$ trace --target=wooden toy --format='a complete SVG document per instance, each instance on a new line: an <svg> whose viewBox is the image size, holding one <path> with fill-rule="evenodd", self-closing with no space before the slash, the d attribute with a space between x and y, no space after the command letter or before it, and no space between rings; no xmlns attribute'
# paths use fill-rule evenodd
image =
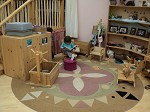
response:
<svg viewBox="0 0 150 112"><path fill-rule="evenodd" d="M43 58L43 55L47 53L48 52L41 53L43 52L37 51L36 52L32 49L31 49L32 51L35 55L36 62L36 66L34 67L29 71L30 75L30 79L31 83L30 83L31 85L40 86L47 87L51 87L53 83L54 83L56 79L59 74L59 64L54 62L47 61L47 60Z"/></svg>
<svg viewBox="0 0 150 112"><path fill-rule="evenodd" d="M131 71L130 69L131 65L129 62L128 64L124 64L125 67L123 69L123 74L124 74L127 79L129 75L130 75Z"/></svg>
<svg viewBox="0 0 150 112"><path fill-rule="evenodd" d="M105 53L105 49L101 47L100 47L95 46L91 48L90 51L90 58L91 60L93 56L99 56L100 58L100 62L102 59L103 58L104 58Z"/></svg>
<svg viewBox="0 0 150 112"><path fill-rule="evenodd" d="M135 88L135 75L141 72L144 65L145 61L140 61L142 62L138 62L136 69L137 70L132 70L130 69L131 65L134 65L130 63L125 64L125 68L124 66L123 70L118 70L118 78L117 83L120 81L126 81L133 84Z"/></svg>

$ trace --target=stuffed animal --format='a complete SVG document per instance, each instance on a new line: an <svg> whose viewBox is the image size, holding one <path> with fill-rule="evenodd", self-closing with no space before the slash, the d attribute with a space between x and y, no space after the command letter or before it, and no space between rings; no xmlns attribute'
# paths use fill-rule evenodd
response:
<svg viewBox="0 0 150 112"><path fill-rule="evenodd" d="M107 54L108 58L114 58L114 51L110 50L107 50Z"/></svg>

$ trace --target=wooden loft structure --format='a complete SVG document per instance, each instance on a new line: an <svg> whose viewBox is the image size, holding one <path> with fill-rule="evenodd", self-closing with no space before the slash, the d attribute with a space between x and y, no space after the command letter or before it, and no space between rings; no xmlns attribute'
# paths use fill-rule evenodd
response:
<svg viewBox="0 0 150 112"><path fill-rule="evenodd" d="M0 21L0 32L4 35L5 35L5 31L6 23L13 22L30 22L34 25L36 25L44 27L51 27L55 30L57 30L57 32L53 35L57 35L58 32L59 34L58 29L60 32L62 36L63 34L62 29L64 29L64 4L65 0L0 0L0 14L1 12ZM1 40L2 36L0 34L0 75L4 73L2 73L3 69L3 62L1 44ZM60 52L56 49L52 49L55 51Z"/></svg>
<svg viewBox="0 0 150 112"><path fill-rule="evenodd" d="M9 22L31 22L32 24L39 25L45 27L51 27L55 29L56 28L60 28L64 27L64 0L1 0L0 3L0 14L1 12L0 21L0 26L2 29L3 34L5 34L4 28L5 30L5 24Z"/></svg>

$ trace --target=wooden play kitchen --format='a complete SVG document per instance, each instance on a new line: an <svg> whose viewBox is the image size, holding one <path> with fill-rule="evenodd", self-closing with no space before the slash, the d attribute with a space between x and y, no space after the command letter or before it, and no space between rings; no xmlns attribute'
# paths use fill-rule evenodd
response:
<svg viewBox="0 0 150 112"><path fill-rule="evenodd" d="M29 72L30 74L30 79L31 83L29 84L37 86L51 87L52 85L55 81L59 74L59 63L55 62L51 62L46 60L47 59L42 58L44 57L42 56L48 52L41 53L43 52L37 51L36 52L32 49L31 49L35 56L36 64L36 66L32 68Z"/></svg>

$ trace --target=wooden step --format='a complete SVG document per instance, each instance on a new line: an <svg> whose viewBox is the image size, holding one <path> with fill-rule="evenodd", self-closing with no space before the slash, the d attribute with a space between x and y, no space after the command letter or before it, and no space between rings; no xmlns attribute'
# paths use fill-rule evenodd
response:
<svg viewBox="0 0 150 112"><path fill-rule="evenodd" d="M4 71L3 64L0 64L0 75L3 75L4 73Z"/></svg>

